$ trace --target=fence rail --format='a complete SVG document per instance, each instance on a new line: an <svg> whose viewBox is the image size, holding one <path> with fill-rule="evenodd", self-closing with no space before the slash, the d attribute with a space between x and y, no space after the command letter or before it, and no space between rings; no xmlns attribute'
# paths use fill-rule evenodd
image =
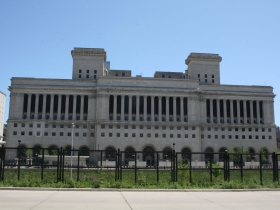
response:
<svg viewBox="0 0 280 210"><path fill-rule="evenodd" d="M209 180L213 182L213 175L218 171L222 171L224 176L224 181L230 181L232 172L240 172L240 181L243 181L244 171L258 171L260 184L263 184L263 171L272 171L272 182L279 182L279 166L280 168L279 154L274 153L255 153L250 155L243 153L229 153L226 151L222 153L202 153L198 152L184 153L173 150L168 153L161 151L154 151L148 154L141 151L136 151L130 152L117 150L109 154L104 150L92 150L84 151L76 150L66 151L61 148L53 150L50 155L49 150L43 148L34 153L33 148L14 148L2 147L0 150L0 180L4 181L5 177L5 171L15 170L17 174L17 179L20 180L22 171L40 171L41 180L44 180L44 173L51 170L56 173L56 182L65 182L65 171L70 169L76 173L76 180L80 181L80 170L86 171L106 169L115 173L115 180L122 180L124 172L129 171L134 173L134 181L137 182L138 173L142 171L150 171L155 173L157 183L160 179L160 172L170 172L170 180L175 182L178 181L178 175L181 172L186 172L183 178L188 178L190 184L193 180L193 173L198 172L209 172Z"/></svg>

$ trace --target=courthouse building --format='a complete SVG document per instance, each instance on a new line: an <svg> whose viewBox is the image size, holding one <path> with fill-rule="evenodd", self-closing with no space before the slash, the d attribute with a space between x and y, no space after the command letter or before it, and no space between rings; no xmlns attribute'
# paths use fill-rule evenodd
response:
<svg viewBox="0 0 280 210"><path fill-rule="evenodd" d="M188 67L187 71L171 72L156 71L153 77L132 76L131 70L114 70L110 68L110 62L106 61L106 52L100 48L74 48L71 52L73 59L72 79L19 78L14 76L11 80L10 93L10 105L7 135L7 147L17 147L19 139L22 146L38 148L43 147L50 148L71 147L71 134L73 129L74 149L89 150L101 150L112 151L116 149L131 151L169 151L174 148L178 152L218 152L230 148L241 147L252 152L259 152L261 147L271 153L276 147L276 133L274 121L273 88L269 86L256 86L228 85L220 84L220 63L222 59L218 54L198 53L190 53L185 62ZM145 156L139 157L145 160Z"/></svg>

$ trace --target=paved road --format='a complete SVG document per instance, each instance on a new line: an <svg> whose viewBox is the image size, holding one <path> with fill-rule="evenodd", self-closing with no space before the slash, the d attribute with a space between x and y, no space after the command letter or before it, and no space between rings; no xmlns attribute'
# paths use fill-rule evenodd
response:
<svg viewBox="0 0 280 210"><path fill-rule="evenodd" d="M70 210L75 209L84 210L91 209L112 210L116 209L125 210L154 210L158 209L163 210L170 210L174 209L178 210L193 209L213 209L217 210L222 209L255 209L268 209L266 210L280 209L280 191L246 191L242 192L222 191L207 192L181 191L51 191L1 190L0 188L0 209L3 210L32 210L48 210L53 209Z"/></svg>

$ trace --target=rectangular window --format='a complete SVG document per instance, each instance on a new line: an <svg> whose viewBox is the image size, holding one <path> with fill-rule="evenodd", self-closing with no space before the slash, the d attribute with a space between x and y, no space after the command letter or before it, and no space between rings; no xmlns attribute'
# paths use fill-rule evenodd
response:
<svg viewBox="0 0 280 210"><path fill-rule="evenodd" d="M25 127L25 123L22 123L22 127Z"/></svg>
<svg viewBox="0 0 280 210"><path fill-rule="evenodd" d="M105 133L103 131L101 134L101 137L105 137Z"/></svg>
<svg viewBox="0 0 280 210"><path fill-rule="evenodd" d="M222 139L225 139L225 135L222 135Z"/></svg>
<svg viewBox="0 0 280 210"><path fill-rule="evenodd" d="M155 130L158 130L159 128L159 126L155 126Z"/></svg>
<svg viewBox="0 0 280 210"><path fill-rule="evenodd" d="M239 139L239 136L237 135L235 135L235 139Z"/></svg>
<svg viewBox="0 0 280 210"><path fill-rule="evenodd" d="M56 128L56 124L52 124L52 128Z"/></svg>
<svg viewBox="0 0 280 210"><path fill-rule="evenodd" d="M86 137L87 135L87 133L85 132L83 132L83 137Z"/></svg>
<svg viewBox="0 0 280 210"><path fill-rule="evenodd" d="M218 135L215 135L215 139L218 139Z"/></svg>
<svg viewBox="0 0 280 210"><path fill-rule="evenodd" d="M82 71L83 70L79 69L79 73L82 73Z"/></svg>
<svg viewBox="0 0 280 210"><path fill-rule="evenodd" d="M52 136L56 136L56 133L54 132L52 132Z"/></svg>
<svg viewBox="0 0 280 210"><path fill-rule="evenodd" d="M194 126L192 126L192 130L196 130L196 127Z"/></svg>
<svg viewBox="0 0 280 210"><path fill-rule="evenodd" d="M142 129L143 129L143 125L140 125L139 128Z"/></svg>
<svg viewBox="0 0 280 210"><path fill-rule="evenodd" d="M33 126L32 122L31 124L30 122L29 127L32 128Z"/></svg>
<svg viewBox="0 0 280 210"><path fill-rule="evenodd" d="M97 74L97 70L94 70L94 74Z"/></svg>
<svg viewBox="0 0 280 210"><path fill-rule="evenodd" d="M204 139L204 134L201 134L201 139Z"/></svg>
<svg viewBox="0 0 280 210"><path fill-rule="evenodd" d="M252 130L252 128L249 128L248 131L251 132Z"/></svg>
<svg viewBox="0 0 280 210"><path fill-rule="evenodd" d="M232 139L232 135L229 135L228 138L231 139Z"/></svg>
<svg viewBox="0 0 280 210"><path fill-rule="evenodd" d="M44 132L44 136L48 136L48 132Z"/></svg>
<svg viewBox="0 0 280 210"><path fill-rule="evenodd" d="M270 129L269 127L268 132L271 132L271 128Z"/></svg>
<svg viewBox="0 0 280 210"><path fill-rule="evenodd" d="M60 124L60 128L64 128L64 124Z"/></svg>
<svg viewBox="0 0 280 210"><path fill-rule="evenodd" d="M37 124L37 128L40 128L41 126L41 124Z"/></svg>
<svg viewBox="0 0 280 210"><path fill-rule="evenodd" d="M270 141L272 138L272 136L269 136Z"/></svg>
<svg viewBox="0 0 280 210"><path fill-rule="evenodd" d="M196 138L196 135L194 134L192 134L192 138Z"/></svg>
<svg viewBox="0 0 280 210"><path fill-rule="evenodd" d="M79 74L79 78L81 78L81 74Z"/></svg>
<svg viewBox="0 0 280 210"><path fill-rule="evenodd" d="M119 125L117 125L116 128L119 129L122 127Z"/></svg>
<svg viewBox="0 0 280 210"><path fill-rule="evenodd" d="M128 129L128 125L124 125L124 129Z"/></svg>
<svg viewBox="0 0 280 210"><path fill-rule="evenodd" d="M188 126L184 126L184 129L187 130L188 130Z"/></svg>
<svg viewBox="0 0 280 210"><path fill-rule="evenodd" d="M223 127L222 126L221 131L225 131L225 127Z"/></svg>
<svg viewBox="0 0 280 210"><path fill-rule="evenodd" d="M185 134L185 138L188 138L188 134Z"/></svg>
<svg viewBox="0 0 280 210"><path fill-rule="evenodd" d="M198 74L198 78L200 78L200 74Z"/></svg>
<svg viewBox="0 0 280 210"><path fill-rule="evenodd" d="M75 135L77 138L79 136L79 132L76 132Z"/></svg>
<svg viewBox="0 0 280 210"><path fill-rule="evenodd" d="M207 79L205 79L205 83L207 83Z"/></svg>
<svg viewBox="0 0 280 210"><path fill-rule="evenodd" d="M101 129L105 129L105 124L101 124Z"/></svg>
<svg viewBox="0 0 280 210"><path fill-rule="evenodd" d="M166 130L166 126L162 126L162 130Z"/></svg>
<svg viewBox="0 0 280 210"><path fill-rule="evenodd" d="M25 135L25 132L23 131L21 131L21 135Z"/></svg>
<svg viewBox="0 0 280 210"><path fill-rule="evenodd" d="M218 127L215 127L214 130L217 131L218 131Z"/></svg>
<svg viewBox="0 0 280 210"><path fill-rule="evenodd" d="M210 131L211 131L211 127L208 127L207 130Z"/></svg>
<svg viewBox="0 0 280 210"><path fill-rule="evenodd" d="M86 75L86 78L89 78L89 75Z"/></svg>
<svg viewBox="0 0 280 210"><path fill-rule="evenodd" d="M265 139L265 136L263 134L262 139Z"/></svg>
<svg viewBox="0 0 280 210"><path fill-rule="evenodd" d="M255 139L259 139L259 136L257 135L256 134Z"/></svg>
<svg viewBox="0 0 280 210"><path fill-rule="evenodd" d="M245 132L245 128L242 128L242 131Z"/></svg>
<svg viewBox="0 0 280 210"><path fill-rule="evenodd" d="M151 126L149 125L148 124L147 129L151 129Z"/></svg>
<svg viewBox="0 0 280 210"><path fill-rule="evenodd" d="M120 137L120 133L117 133L117 137Z"/></svg>
<svg viewBox="0 0 280 210"><path fill-rule="evenodd" d="M83 129L87 129L87 124L83 124Z"/></svg>
<svg viewBox="0 0 280 210"><path fill-rule="evenodd" d="M181 134L177 134L177 138L181 138Z"/></svg>
<svg viewBox="0 0 280 210"><path fill-rule="evenodd" d="M60 132L60 136L63 136L63 132Z"/></svg>
<svg viewBox="0 0 280 210"><path fill-rule="evenodd" d="M132 129L136 129L136 125L132 125Z"/></svg>
<svg viewBox="0 0 280 210"><path fill-rule="evenodd" d="M111 133L109 133L109 137L112 137L114 135Z"/></svg>
<svg viewBox="0 0 280 210"><path fill-rule="evenodd" d="M14 127L17 127L17 123L14 123Z"/></svg>
<svg viewBox="0 0 280 210"><path fill-rule="evenodd" d="M91 136L92 137L94 137L94 133L92 131Z"/></svg>
<svg viewBox="0 0 280 210"><path fill-rule="evenodd" d="M156 133L155 136L155 138L158 138L158 133Z"/></svg>
<svg viewBox="0 0 280 210"><path fill-rule="evenodd" d="M207 78L207 74L205 74L205 78Z"/></svg>
<svg viewBox="0 0 280 210"><path fill-rule="evenodd" d="M201 127L201 131L204 131L204 127Z"/></svg>
<svg viewBox="0 0 280 210"><path fill-rule="evenodd" d="M140 137L142 138L143 137L143 133L140 133Z"/></svg>
<svg viewBox="0 0 280 210"><path fill-rule="evenodd" d="M86 73L89 73L89 70L87 70Z"/></svg>
<svg viewBox="0 0 280 210"><path fill-rule="evenodd" d="M249 139L252 139L252 135L249 135Z"/></svg>
<svg viewBox="0 0 280 210"><path fill-rule="evenodd" d="M258 132L258 128L255 128L255 132Z"/></svg>
<svg viewBox="0 0 280 210"><path fill-rule="evenodd" d="M71 132L67 132L67 136L71 136Z"/></svg>
<svg viewBox="0 0 280 210"><path fill-rule="evenodd" d="M212 83L214 83L214 79L212 79Z"/></svg>
<svg viewBox="0 0 280 210"><path fill-rule="evenodd" d="M162 138L166 138L166 134L162 134Z"/></svg>
<svg viewBox="0 0 280 210"><path fill-rule="evenodd" d="M173 134L170 134L170 138L173 138Z"/></svg>
<svg viewBox="0 0 280 210"><path fill-rule="evenodd" d="M242 135L242 139L245 139L245 135Z"/></svg>
<svg viewBox="0 0 280 210"><path fill-rule="evenodd" d="M238 128L235 128L235 131L238 131Z"/></svg>
<svg viewBox="0 0 280 210"><path fill-rule="evenodd" d="M122 76L125 76L125 73L122 73Z"/></svg>
<svg viewBox="0 0 280 210"><path fill-rule="evenodd" d="M151 137L151 133L148 133L147 136L149 139Z"/></svg>
<svg viewBox="0 0 280 210"><path fill-rule="evenodd" d="M32 136L33 132L32 134L32 131L29 131L29 136Z"/></svg>
<svg viewBox="0 0 280 210"><path fill-rule="evenodd" d="M95 127L95 125L91 125L91 129L94 129Z"/></svg>
<svg viewBox="0 0 280 210"><path fill-rule="evenodd" d="M214 75L212 73L212 78L214 78Z"/></svg>
<svg viewBox="0 0 280 210"><path fill-rule="evenodd" d="M262 132L265 132L265 128L262 128Z"/></svg>
<svg viewBox="0 0 280 210"><path fill-rule="evenodd" d="M13 131L13 135L17 135L17 131Z"/></svg>
<svg viewBox="0 0 280 210"><path fill-rule="evenodd" d="M128 137L128 133L124 133L124 137Z"/></svg>
<svg viewBox="0 0 280 210"><path fill-rule="evenodd" d="M132 137L136 137L136 134L134 133L132 133Z"/></svg>
<svg viewBox="0 0 280 210"><path fill-rule="evenodd" d="M232 128L228 128L228 131L232 131Z"/></svg>
<svg viewBox="0 0 280 210"><path fill-rule="evenodd" d="M170 126L170 130L173 130L173 126Z"/></svg>
<svg viewBox="0 0 280 210"><path fill-rule="evenodd" d="M208 139L211 139L211 135L208 135Z"/></svg>
<svg viewBox="0 0 280 210"><path fill-rule="evenodd" d="M94 79L96 79L96 75L94 75Z"/></svg>

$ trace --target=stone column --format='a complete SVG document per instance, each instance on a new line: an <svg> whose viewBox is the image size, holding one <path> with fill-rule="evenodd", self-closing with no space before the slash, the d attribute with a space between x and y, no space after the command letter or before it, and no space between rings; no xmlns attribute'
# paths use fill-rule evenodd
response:
<svg viewBox="0 0 280 210"><path fill-rule="evenodd" d="M243 112L244 110L243 114L244 118L243 116L244 120L243 118L244 121L244 124L247 124L247 111L246 100L243 100Z"/></svg>
<svg viewBox="0 0 280 210"><path fill-rule="evenodd" d="M223 105L224 112L224 123L227 123L227 100L225 99L224 98L223 103L224 107Z"/></svg>
<svg viewBox="0 0 280 210"><path fill-rule="evenodd" d="M159 108L158 106L158 112L159 122L163 121L162 120L162 96L158 96L158 104Z"/></svg>
<svg viewBox="0 0 280 210"><path fill-rule="evenodd" d="M151 96L151 121L154 121L154 96Z"/></svg>
<svg viewBox="0 0 280 210"><path fill-rule="evenodd" d="M53 112L54 108L53 110L54 106L54 94L51 94L51 97L50 104L51 102L50 107L50 119L53 120Z"/></svg>
<svg viewBox="0 0 280 210"><path fill-rule="evenodd" d="M217 109L217 123L220 123L220 99L216 99L216 103L217 107L216 105Z"/></svg>
<svg viewBox="0 0 280 210"><path fill-rule="evenodd" d="M73 112L72 119L75 120L76 120L76 114L77 100L77 95L73 95Z"/></svg>
<svg viewBox="0 0 280 210"><path fill-rule="evenodd" d="M138 94L136 97L136 121L139 122L139 113L140 109L139 111L140 107L139 105L140 101L139 99L140 97Z"/></svg>
<svg viewBox="0 0 280 210"><path fill-rule="evenodd" d="M60 120L61 120L61 105L62 95L59 94L58 97L58 108L57 119Z"/></svg>
<svg viewBox="0 0 280 210"><path fill-rule="evenodd" d="M124 97L126 96L122 95L121 96L121 121L124 121L124 106L125 108L124 101Z"/></svg>
<svg viewBox="0 0 280 210"><path fill-rule="evenodd" d="M253 113L253 102L254 101L250 100L250 120L252 125L254 123L254 119L253 121L254 118Z"/></svg>
<svg viewBox="0 0 280 210"><path fill-rule="evenodd" d="M42 119L45 119L46 115L46 96L48 95L44 94L43 95L43 101L42 106L43 104L42 109Z"/></svg>
<svg viewBox="0 0 280 210"><path fill-rule="evenodd" d="M210 105L210 123L213 123L213 99L209 99Z"/></svg>
<svg viewBox="0 0 280 210"><path fill-rule="evenodd" d="M35 108L34 119L38 119L38 110L39 106L38 108L39 104L39 94L36 94L35 97L36 97L35 100Z"/></svg>
<svg viewBox="0 0 280 210"><path fill-rule="evenodd" d="M233 108L233 101L231 98L230 103L230 121L232 125L234 122Z"/></svg>
<svg viewBox="0 0 280 210"><path fill-rule="evenodd" d="M80 120L83 120L84 118L84 95L81 95L81 100L80 113Z"/></svg>
<svg viewBox="0 0 280 210"><path fill-rule="evenodd" d="M68 120L69 118L69 95L64 95L66 96L65 99L65 120Z"/></svg>
<svg viewBox="0 0 280 210"><path fill-rule="evenodd" d="M237 112L237 124L240 124L240 101L238 100L236 100Z"/></svg>
<svg viewBox="0 0 280 210"><path fill-rule="evenodd" d="M129 95L128 98L129 96L129 111L128 115L130 115L128 117L129 121L132 121L132 97L134 97Z"/></svg>
<svg viewBox="0 0 280 210"><path fill-rule="evenodd" d="M113 95L114 99L114 103L113 107L114 105L113 110L113 118L115 122L117 119L117 95Z"/></svg>
<svg viewBox="0 0 280 210"><path fill-rule="evenodd" d="M33 95L29 94L28 93L28 97L27 110L27 119L30 119L31 103L31 99L32 97L31 96Z"/></svg>
<svg viewBox="0 0 280 210"><path fill-rule="evenodd" d="M257 111L256 109L257 113L257 119L256 120L257 124L260 124L260 110L259 103L261 102L257 101L256 102L256 107Z"/></svg>
<svg viewBox="0 0 280 210"><path fill-rule="evenodd" d="M147 96L144 96L144 121L147 121Z"/></svg>
<svg viewBox="0 0 280 210"><path fill-rule="evenodd" d="M169 122L170 121L169 118L170 115L169 110L169 96L164 97L166 98L166 121Z"/></svg>
<svg viewBox="0 0 280 210"><path fill-rule="evenodd" d="M176 120L177 116L176 118L177 115L176 114L176 97L173 97L173 122L176 122L177 118Z"/></svg>
<svg viewBox="0 0 280 210"><path fill-rule="evenodd" d="M184 101L184 98L182 97L180 97L180 121L183 122L184 122L184 103L183 105Z"/></svg>

